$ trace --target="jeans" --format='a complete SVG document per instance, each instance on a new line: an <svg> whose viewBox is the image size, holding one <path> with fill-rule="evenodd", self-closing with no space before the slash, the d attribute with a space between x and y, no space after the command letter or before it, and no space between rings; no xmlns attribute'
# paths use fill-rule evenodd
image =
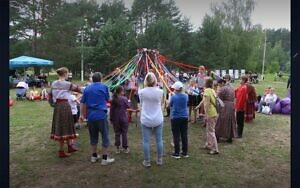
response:
<svg viewBox="0 0 300 188"><path fill-rule="evenodd" d="M271 112L272 112L276 103L274 102L270 102L272 103L269 103L270 108Z"/></svg>
<svg viewBox="0 0 300 188"><path fill-rule="evenodd" d="M157 157L159 159L163 157L163 141L162 137L163 131L163 124L160 125L155 127L146 127L146 126L142 124L141 126L142 130L143 147L144 155L144 160L149 161L150 161L150 139L152 131L153 130L155 137L156 141Z"/></svg>
<svg viewBox="0 0 300 188"><path fill-rule="evenodd" d="M183 154L187 154L188 150L188 135L187 137L188 133L188 118L175 118L171 120L172 131L173 135L174 143L175 154L179 154L180 150L180 137L182 141L182 152Z"/></svg>

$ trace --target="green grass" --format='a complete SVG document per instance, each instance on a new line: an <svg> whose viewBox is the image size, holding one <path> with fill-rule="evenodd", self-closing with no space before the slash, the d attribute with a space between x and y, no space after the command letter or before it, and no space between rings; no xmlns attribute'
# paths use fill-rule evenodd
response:
<svg viewBox="0 0 300 188"><path fill-rule="evenodd" d="M113 145L114 139L112 126L110 128L111 152L116 161L114 165L102 167L99 163L92 165L89 161L90 152L88 130L84 128L78 131L79 135L80 150L67 159L61 159L57 158L58 143L49 139L53 110L46 101L40 102L18 101L10 109L10 187L225 187L236 188L243 187L290 187L290 117L281 115L266 116L258 114L253 124L245 124L243 141L235 141L231 144L223 143L219 144L220 155L211 156L199 148L204 145L205 135L205 129L198 124L190 124L189 129L189 152L190 158L177 160L171 158L167 155L172 149L170 144L171 138L171 133L169 120L165 119L163 138L164 142L164 163L163 167L157 167L154 162L155 158L155 148L154 137L151 141L151 149L152 167L148 169L143 168L141 164L143 157L141 145L141 131L134 123L130 125L128 135L130 150L130 154L114 154ZM266 86L271 85L276 88L280 98L286 95L285 82L272 82L267 80L256 85L257 92L262 92ZM15 90L9 90L13 99Z"/></svg>

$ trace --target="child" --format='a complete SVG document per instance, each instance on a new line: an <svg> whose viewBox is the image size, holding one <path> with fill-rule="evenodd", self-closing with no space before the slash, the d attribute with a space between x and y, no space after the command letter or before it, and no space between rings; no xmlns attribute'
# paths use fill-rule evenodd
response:
<svg viewBox="0 0 300 188"><path fill-rule="evenodd" d="M266 105L265 97L266 99L266 97L270 92L271 87L267 87L264 92L264 95L262 96L257 96L261 98L258 100L259 105L258 103L258 113L261 113L262 111L262 107Z"/></svg>
<svg viewBox="0 0 300 188"><path fill-rule="evenodd" d="M28 100L34 101L35 100L41 100L41 97L38 90L37 91L35 86L34 85L32 90L30 90L28 98Z"/></svg>
<svg viewBox="0 0 300 188"><path fill-rule="evenodd" d="M163 117L169 117L170 115L170 99L173 94L173 88L170 88L171 91L167 91L165 103L165 108L167 113L168 114Z"/></svg>
<svg viewBox="0 0 300 188"><path fill-rule="evenodd" d="M117 149L116 153L120 153L120 151L123 151L125 153L129 153L128 144L127 138L128 124L127 110L129 107L128 99L124 96L124 88L121 86L116 87L116 88L112 98L110 112L110 120L112 123L114 128L115 136L115 145ZM121 143L120 141L120 137L122 134L122 150L120 148Z"/></svg>
<svg viewBox="0 0 300 188"><path fill-rule="evenodd" d="M199 98L198 95L200 94L199 91L198 87L195 80L190 80L190 85L189 83L187 94L188 92L188 98L189 114L189 121L191 121L191 115L193 110L194 114L194 121L193 119L192 123L196 123L197 119L197 113L195 109L195 108L199 102L198 99Z"/></svg>
<svg viewBox="0 0 300 188"><path fill-rule="evenodd" d="M128 99L129 100L131 105L130 108L135 111L137 117L137 111L138 107L136 95L137 95L137 87L138 89L137 84L136 77L133 75L132 75L128 82L128 84L126 86L126 95ZM129 111L129 117L128 121L131 122L132 120L132 111Z"/></svg>
<svg viewBox="0 0 300 188"><path fill-rule="evenodd" d="M188 111L187 107L188 99L188 95L184 93L183 92L183 84L180 82L175 82L173 86L172 86L175 90L175 94L171 98L170 104L171 108L171 123L173 136L175 152L171 154L171 157L178 159L182 157L186 157L185 158L189 157L187 153L188 151L188 136L187 138L188 132ZM180 155L180 138L182 142L182 149L181 156Z"/></svg>
<svg viewBox="0 0 300 188"><path fill-rule="evenodd" d="M74 122L75 124L75 129L81 130L79 129L81 129L81 125L79 121L76 122L78 123ZM77 103L77 117L81 116L80 115L80 103ZM80 102L82 95L83 94L77 93L76 96L76 100Z"/></svg>
<svg viewBox="0 0 300 188"><path fill-rule="evenodd" d="M73 118L74 122L74 126L75 128L77 123L79 118L78 113L77 105L80 104L80 101L76 98L77 92L73 92L72 96L71 94L68 100L68 102L71 108ZM73 146L79 144L74 142L76 141L73 140L71 142ZM77 133L76 135L78 135Z"/></svg>
<svg viewBox="0 0 300 188"><path fill-rule="evenodd" d="M48 94L47 90L43 85L42 87L41 96L41 100L48 100Z"/></svg>

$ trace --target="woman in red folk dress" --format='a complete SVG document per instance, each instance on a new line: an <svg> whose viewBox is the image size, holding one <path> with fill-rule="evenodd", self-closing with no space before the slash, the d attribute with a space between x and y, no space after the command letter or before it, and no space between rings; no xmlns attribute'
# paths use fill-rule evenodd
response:
<svg viewBox="0 0 300 188"><path fill-rule="evenodd" d="M255 103L257 100L256 92L255 88L252 84L251 82L247 82L246 84L247 88L247 95L248 95L246 108L245 115L245 122L251 123L251 121L252 123L254 118L255 120Z"/></svg>
<svg viewBox="0 0 300 188"><path fill-rule="evenodd" d="M71 108L68 102L68 98L70 98L71 92L69 91L82 92L80 87L69 82L65 80L68 78L68 69L64 67L61 68L57 69L56 73L57 72L59 79L52 83L51 88L49 95L49 100L54 103L54 109L52 125L51 134L51 139L59 141L59 148L58 157L62 158L70 156L70 153L77 151L71 144L71 140L76 138L76 135L74 125L74 120L72 114ZM67 152L64 151L64 144L66 140L68 148Z"/></svg>

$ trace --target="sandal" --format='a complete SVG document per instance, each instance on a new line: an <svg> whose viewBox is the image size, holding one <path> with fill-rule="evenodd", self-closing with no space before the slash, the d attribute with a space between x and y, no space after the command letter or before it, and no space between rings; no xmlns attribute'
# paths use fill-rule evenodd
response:
<svg viewBox="0 0 300 188"><path fill-rule="evenodd" d="M204 146L200 149L208 150L212 150L207 146Z"/></svg>

